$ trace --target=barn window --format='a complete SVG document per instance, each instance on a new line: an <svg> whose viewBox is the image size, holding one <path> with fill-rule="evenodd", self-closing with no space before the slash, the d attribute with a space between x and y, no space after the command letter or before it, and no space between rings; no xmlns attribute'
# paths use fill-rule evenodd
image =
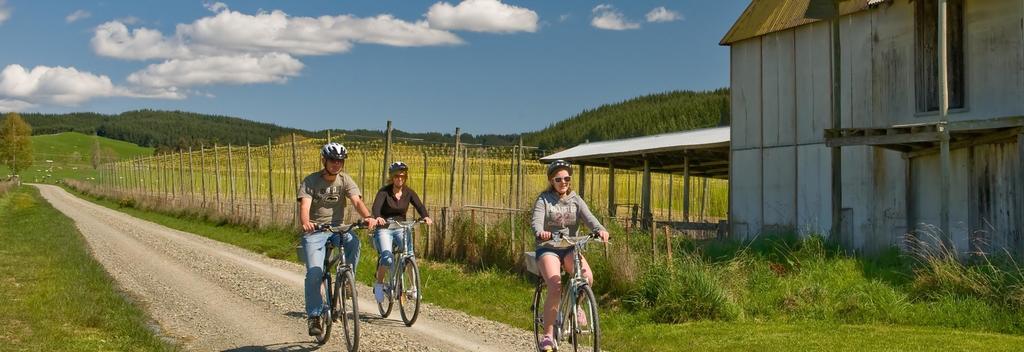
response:
<svg viewBox="0 0 1024 352"><path fill-rule="evenodd" d="M938 1L934 0L915 0L915 39L916 71L916 103L918 112L930 112L939 110L939 102L937 29ZM964 78L963 29L963 0L947 0L948 7L947 18L948 96L950 109L963 108L965 99Z"/></svg>

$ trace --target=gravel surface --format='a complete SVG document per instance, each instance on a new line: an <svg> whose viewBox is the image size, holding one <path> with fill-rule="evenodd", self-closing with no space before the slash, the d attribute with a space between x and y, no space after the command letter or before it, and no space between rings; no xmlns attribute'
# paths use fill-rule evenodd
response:
<svg viewBox="0 0 1024 352"><path fill-rule="evenodd" d="M162 334L175 340L187 350L270 351L306 351L319 348L306 333L302 283L305 269L298 264L273 259L233 246L129 216L78 198L58 187L47 185L36 185L47 200L57 209L75 221L95 257L111 275L156 321ZM362 319L360 351L528 351L534 349L532 333L456 311L424 304L414 327L405 327L395 310L388 319L380 319L369 287L360 285L359 292ZM334 329L335 335L323 350L336 351L345 349L338 329Z"/></svg>

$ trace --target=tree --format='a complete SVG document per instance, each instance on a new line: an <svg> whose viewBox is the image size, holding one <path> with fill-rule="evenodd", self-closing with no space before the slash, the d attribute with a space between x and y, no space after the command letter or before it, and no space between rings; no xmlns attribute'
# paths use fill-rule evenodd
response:
<svg viewBox="0 0 1024 352"><path fill-rule="evenodd" d="M0 124L0 161L11 169L13 174L17 174L21 171L31 166L33 162L32 148L31 143L31 127L16 113L8 113Z"/></svg>

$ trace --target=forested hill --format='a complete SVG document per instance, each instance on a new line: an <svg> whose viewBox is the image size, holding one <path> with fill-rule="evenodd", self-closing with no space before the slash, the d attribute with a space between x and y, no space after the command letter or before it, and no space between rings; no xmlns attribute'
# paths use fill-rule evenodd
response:
<svg viewBox="0 0 1024 352"><path fill-rule="evenodd" d="M726 87L712 91L676 91L642 96L617 103L604 105L592 110L586 110L571 118L555 123L540 131L527 133L523 136L526 144L536 146L546 150L556 150L581 144L588 140L592 142L718 126L723 123L729 125L729 91Z"/></svg>
<svg viewBox="0 0 1024 352"><path fill-rule="evenodd" d="M175 111L137 110L114 115L92 113L50 114L26 113L21 115L33 128L34 135L74 132L97 135L155 148L157 153L216 143L222 145L265 144L270 138L276 141L285 140L292 132L302 137L325 136L327 131L309 131L247 120L241 118ZM587 140L598 141L716 126L723 120L728 123L728 88L704 92L678 91L648 95L584 111L575 116L538 131L523 134L524 143L549 151L574 146ZM488 145L510 145L518 143L519 135L477 135L463 134L461 139L464 143ZM452 142L453 132L412 133L395 130L394 135L397 141ZM378 130L330 130L336 136L345 135L344 140L382 139L385 132Z"/></svg>

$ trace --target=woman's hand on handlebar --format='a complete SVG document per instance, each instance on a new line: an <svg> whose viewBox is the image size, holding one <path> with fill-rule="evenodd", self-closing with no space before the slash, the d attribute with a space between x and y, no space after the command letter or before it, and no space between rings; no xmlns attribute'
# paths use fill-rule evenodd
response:
<svg viewBox="0 0 1024 352"><path fill-rule="evenodd" d="M432 225L433 223L432 219L429 217L423 217L421 220L427 225Z"/></svg>
<svg viewBox="0 0 1024 352"><path fill-rule="evenodd" d="M551 239L552 237L552 233L548 231L541 231L536 234L536 238L542 241L547 241Z"/></svg>
<svg viewBox="0 0 1024 352"><path fill-rule="evenodd" d="M377 226L383 226L387 225L387 220L381 217L377 217L376 220L375 218Z"/></svg>
<svg viewBox="0 0 1024 352"><path fill-rule="evenodd" d="M607 242L610 236L609 232L605 230L600 230L602 231L598 231L597 233L602 240L603 242Z"/></svg>
<svg viewBox="0 0 1024 352"><path fill-rule="evenodd" d="M306 221L308 222L303 223L302 226L302 230L306 233L310 233L315 231L317 227L317 225L311 222Z"/></svg>

